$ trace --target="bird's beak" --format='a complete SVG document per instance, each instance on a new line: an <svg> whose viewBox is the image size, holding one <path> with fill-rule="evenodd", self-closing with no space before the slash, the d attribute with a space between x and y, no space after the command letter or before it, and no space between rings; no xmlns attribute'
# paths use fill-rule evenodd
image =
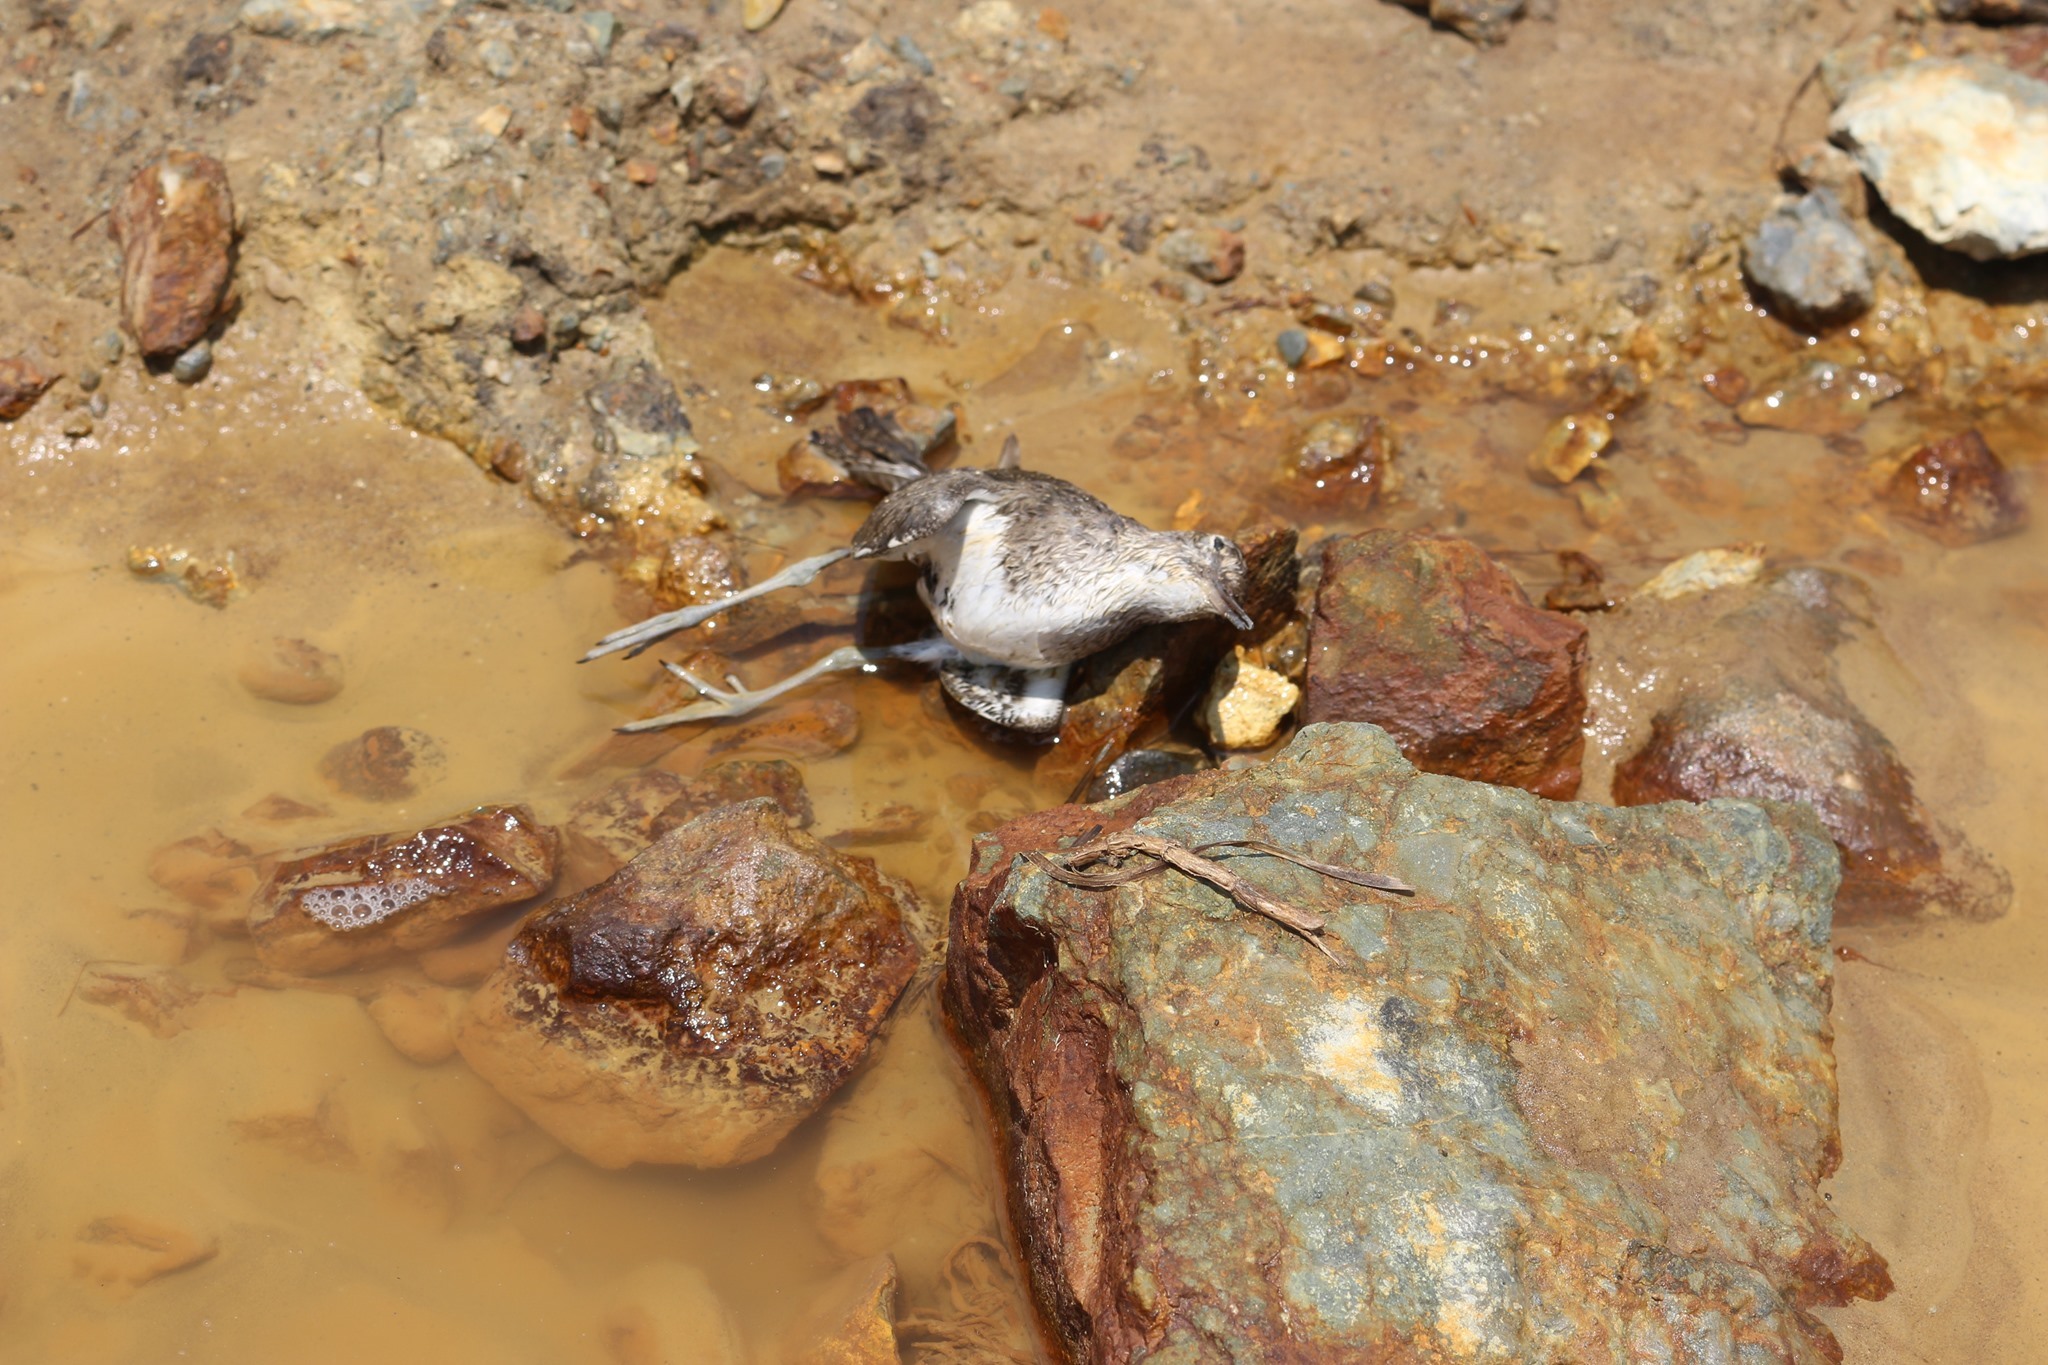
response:
<svg viewBox="0 0 2048 1365"><path fill-rule="evenodd" d="M1212 583L1205 585L1209 599L1216 613L1226 618L1239 630L1247 630L1253 627L1254 621L1234 599L1220 586Z"/></svg>

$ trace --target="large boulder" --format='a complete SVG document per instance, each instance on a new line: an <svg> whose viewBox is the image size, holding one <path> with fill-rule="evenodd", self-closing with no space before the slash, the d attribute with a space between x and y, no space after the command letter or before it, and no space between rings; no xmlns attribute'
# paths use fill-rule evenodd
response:
<svg viewBox="0 0 2048 1365"><path fill-rule="evenodd" d="M2019 257L2048 249L2048 84L1983 59L1928 58L1878 73L1854 85L1830 118L1830 134L1850 150L1891 211L1931 240L1979 260Z"/></svg>
<svg viewBox="0 0 2048 1365"><path fill-rule="evenodd" d="M1840 1155L1830 1031L1829 911L1839 867L1825 832L1805 809L1736 802L1615 810L1418 773L1373 726L1311 725L1267 766L1184 777L1099 808L1057 807L986 835L953 904L945 997L990 1097L1008 1157L1011 1208L1044 1319L1074 1360L1279 1360L1824 1362L1841 1356L1810 1308L1888 1293L1885 1261L1833 1215L1816 1188ZM1173 871L1094 890L1068 885L1018 854L1131 825L1188 844L1259 838L1329 863L1405 878L1418 892L1397 900L1264 856L1232 857L1231 867L1267 895L1324 918L1330 955Z"/></svg>
<svg viewBox="0 0 2048 1365"><path fill-rule="evenodd" d="M457 1045L473 1068L550 1134L597 1165L614 1168L641 1162L717 1167L763 1157L831 1095L859 1064L919 964L918 905L909 887L880 873L870 859L840 854L794 827L772 799L715 809L663 835L608 880L542 910L521 927L499 967L478 989L457 1029Z"/></svg>
<svg viewBox="0 0 2048 1365"><path fill-rule="evenodd" d="M1409 759L1425 770L1527 789L1562 800L1577 793L1584 747L1586 628L1571 617L1535 607L1512 577L1475 544L1457 537L1379 530L1325 542L1310 629L1304 717L1308 721L1366 721L1392 733Z"/></svg>

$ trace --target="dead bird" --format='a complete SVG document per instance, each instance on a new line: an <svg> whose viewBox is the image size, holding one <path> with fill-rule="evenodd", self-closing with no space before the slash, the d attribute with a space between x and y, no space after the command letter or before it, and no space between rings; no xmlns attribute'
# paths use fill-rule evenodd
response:
<svg viewBox="0 0 2048 1365"><path fill-rule="evenodd" d="M889 490L846 547L799 561L758 584L719 600L668 612L608 635L584 656L585 661L623 650L633 654L743 601L808 582L844 558L907 561L922 567L918 588L941 638L882 648L842 647L769 688L747 689L734 677L721 689L671 663L663 666L698 690L703 700L671 713L620 727L629 731L742 715L820 676L902 659L936 666L944 689L965 708L1003 728L1038 737L1058 732L1072 664L1120 641L1142 626L1220 616L1243 630L1253 623L1240 604L1249 577L1238 545L1223 535L1153 531L1063 479L1018 467L1018 443L1010 437L996 468L927 471L911 445L870 409L857 409L835 437L813 440L857 477Z"/></svg>

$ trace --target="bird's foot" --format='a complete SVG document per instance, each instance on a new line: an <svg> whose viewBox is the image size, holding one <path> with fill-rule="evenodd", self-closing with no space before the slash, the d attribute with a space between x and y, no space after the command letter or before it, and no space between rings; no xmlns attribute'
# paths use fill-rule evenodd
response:
<svg viewBox="0 0 2048 1365"><path fill-rule="evenodd" d="M618 727L621 732L638 733L687 722L732 719L748 714L824 674L872 666L864 653L855 647L837 649L801 671L766 688L750 689L736 676L728 675L723 689L676 663L664 661L663 668L698 691L700 700L678 710Z"/></svg>

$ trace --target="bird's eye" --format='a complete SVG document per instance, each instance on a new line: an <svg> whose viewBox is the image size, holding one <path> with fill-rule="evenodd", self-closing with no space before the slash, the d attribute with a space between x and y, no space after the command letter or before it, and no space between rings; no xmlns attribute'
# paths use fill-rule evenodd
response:
<svg viewBox="0 0 2048 1365"><path fill-rule="evenodd" d="M1231 543L1227 538L1220 535L1214 535L1210 538L1211 548L1221 553L1230 548Z"/></svg>

